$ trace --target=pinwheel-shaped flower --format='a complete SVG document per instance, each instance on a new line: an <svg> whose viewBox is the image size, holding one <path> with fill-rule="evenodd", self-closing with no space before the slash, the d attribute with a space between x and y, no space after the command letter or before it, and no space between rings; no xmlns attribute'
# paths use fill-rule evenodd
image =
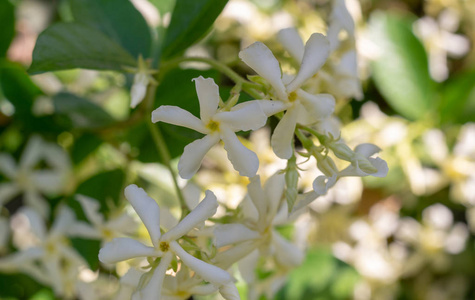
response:
<svg viewBox="0 0 475 300"><path fill-rule="evenodd" d="M136 257L161 258L157 266L152 263L152 269L143 276L150 276L147 282L134 293L133 299L154 299L160 299L162 292L162 287L166 272L174 258L178 256L182 263L192 270L204 280L217 286L227 299L239 299L238 292L232 282L232 278L229 273L215 266L209 264L187 253L177 241L179 239L199 224L215 214L218 204L215 196L211 191L207 191L204 200L199 203L197 207L174 227L162 235L160 228L160 209L156 202L146 194L144 190L134 185L130 185L125 190L125 195L143 222L149 233L153 246L147 246L131 238L115 238L101 249L99 253L99 258L102 262L111 264Z"/></svg>
<svg viewBox="0 0 475 300"><path fill-rule="evenodd" d="M277 156L284 159L289 159L292 155L292 139L294 135L294 131L297 123L308 125L325 118L332 114L334 110L335 102L334 97L328 94L322 94L312 95L299 88L310 78L315 75L325 62L329 54L329 43L325 36L318 33L314 33L307 42L302 52L295 47L294 35L282 40L295 55L301 58L301 65L297 74L288 83L287 76L283 78L279 63L270 50L263 43L257 42L243 50L239 53L239 57L269 83L272 87L271 96L274 100L285 102L287 111L275 129L271 142L273 149Z"/></svg>
<svg viewBox="0 0 475 300"><path fill-rule="evenodd" d="M263 189L261 188L260 176L253 177L248 187L248 196L243 201L241 206L246 222L242 224L224 224L217 227L215 231L216 241L216 246L219 247L234 245L232 249L219 253L216 257L216 262L221 266L226 268L235 261L240 259L248 255L252 252L258 250L261 255L271 255L279 265L287 268L297 266L302 262L304 255L302 251L297 247L280 235L274 227L285 224L288 220L288 207L284 197L285 180L283 174L275 174L268 179ZM259 255L252 255L253 259L244 261L254 266L256 266ZM229 257L231 253L235 257Z"/></svg>
<svg viewBox="0 0 475 300"><path fill-rule="evenodd" d="M45 218L49 213L49 208L42 194L52 195L57 194L62 190L70 167L69 159L66 154L59 146L45 142L38 136L33 136L29 141L18 164L16 164L12 156L5 154L0 154L0 172L4 174L11 182L0 183L0 205L2 205L19 194L23 193L24 200L27 205L33 208ZM50 167L47 169L35 169L40 162L44 162Z"/></svg>
<svg viewBox="0 0 475 300"><path fill-rule="evenodd" d="M180 159L178 166L180 176L185 179L191 178L200 167L202 159L212 146L222 140L229 159L235 168L241 175L250 177L255 176L258 169L259 162L256 154L244 146L236 136L235 132L242 131L255 130L265 125L267 118L260 105L256 101L247 105L240 105L229 111L224 111L217 108L220 100L218 87L210 77L206 79L201 76L194 79L200 104L200 114L201 120L187 111L175 106L161 106L152 112L152 122L164 122L193 129L201 133L207 135L191 143L185 147L184 152Z"/></svg>

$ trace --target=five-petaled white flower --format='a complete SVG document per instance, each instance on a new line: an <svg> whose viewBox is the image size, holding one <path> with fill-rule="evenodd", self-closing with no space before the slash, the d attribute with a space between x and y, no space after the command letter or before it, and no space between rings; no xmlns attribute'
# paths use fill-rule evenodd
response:
<svg viewBox="0 0 475 300"><path fill-rule="evenodd" d="M178 107L162 105L152 113L152 122L164 122L193 129L206 135L206 136L191 143L185 147L184 152L180 159L178 166L180 176L185 179L189 179L196 173L200 166L203 158L210 148L221 140L223 141L229 159L240 175L251 177L255 176L259 166L259 162L256 154L244 146L236 136L235 132L242 131L255 130L265 125L267 117L259 103L255 102L244 105L239 105L227 112L217 108L220 100L218 87L210 77L206 79L201 76L194 79L200 105L200 114L201 120L193 115L189 112Z"/></svg>
<svg viewBox="0 0 475 300"><path fill-rule="evenodd" d="M182 220L174 227L165 233L161 234L160 223L160 209L156 202L142 189L130 184L125 190L125 195L143 222L149 233L153 246L147 246L131 238L115 238L101 249L99 253L99 259L104 263L112 264L121 261L137 257L160 258L158 265L152 268L146 275L150 276L149 280L134 293L133 299L150 300L160 299L165 273L176 256L180 258L181 262L192 270L204 280L213 284L219 288L222 293L226 295L227 299L239 299L238 293L233 283L231 275L227 272L217 267L207 263L187 253L178 242L179 239L205 220L215 214L218 204L215 196L211 191L207 191L204 199Z"/></svg>
<svg viewBox="0 0 475 300"><path fill-rule="evenodd" d="M314 95L306 92L300 88L305 82L317 73L317 72L324 64L329 55L330 46L328 41L324 35L314 32L307 42L303 50L295 47L294 35L283 35L281 40L297 57L301 57L301 65L298 72L294 77L290 76L283 77L279 63L269 48L260 42L256 42L240 52L239 57L262 77L267 80L273 89L271 97L275 100L285 102L287 111L275 129L271 141L272 148L278 157L285 159L289 159L292 155L293 151L292 146L292 141L297 122L304 125L309 125L327 117L333 113L335 104L335 98L328 94L320 94Z"/></svg>

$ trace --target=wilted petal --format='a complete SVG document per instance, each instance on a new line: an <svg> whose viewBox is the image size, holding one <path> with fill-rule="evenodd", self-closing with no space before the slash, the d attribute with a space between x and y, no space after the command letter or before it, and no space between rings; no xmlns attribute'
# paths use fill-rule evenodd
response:
<svg viewBox="0 0 475 300"><path fill-rule="evenodd" d="M190 179L198 170L205 155L210 149L213 146L220 140L219 136L210 134L200 139L194 141L186 146L178 164L179 175L184 179Z"/></svg>
<svg viewBox="0 0 475 300"><path fill-rule="evenodd" d="M224 123L235 131L243 130L241 131L255 130L265 125L267 120L267 116L265 114L262 110L260 105L254 102L252 104L244 106L237 110L221 112L217 113L213 119L220 122Z"/></svg>
<svg viewBox="0 0 475 300"><path fill-rule="evenodd" d="M214 284L223 285L227 284L228 282L232 282L232 278L229 273L220 268L210 264L204 262L187 253L176 241L170 242L170 247L174 253L178 256L187 267L196 272L196 274L203 278L204 280Z"/></svg>
<svg viewBox="0 0 475 300"><path fill-rule="evenodd" d="M211 77L206 79L201 76L198 77L193 79L195 83L197 93L200 105L200 117L203 123L206 124L210 121L211 117L216 113L218 106L220 97L219 96L219 88Z"/></svg>
<svg viewBox="0 0 475 300"><path fill-rule="evenodd" d="M273 245L275 249L275 255L278 262L282 265L290 267L294 267L300 265L304 258L304 253L296 246L291 243L285 239L278 233L274 229L273 234Z"/></svg>
<svg viewBox="0 0 475 300"><path fill-rule="evenodd" d="M248 240L254 239L258 239L260 236L260 234L250 229L242 224L239 224L222 224L217 226L214 231L215 241L216 247L220 248L223 246L230 245Z"/></svg>
<svg viewBox="0 0 475 300"><path fill-rule="evenodd" d="M100 206L98 201L89 197L82 195L76 195L75 197L78 202L80 203L83 210L89 221L96 226L104 223L104 219L103 215L99 212Z"/></svg>
<svg viewBox="0 0 475 300"><path fill-rule="evenodd" d="M363 143L365 144L361 144L355 147L354 152L359 153L365 157L368 158L373 155L381 151L381 149L377 146L373 144L367 143Z"/></svg>
<svg viewBox="0 0 475 300"><path fill-rule="evenodd" d="M125 196L139 216L147 229L150 235L151 240L154 246L158 247L160 236L161 238L160 225L160 209L158 205L143 189L136 186L137 185L132 184L125 188Z"/></svg>
<svg viewBox="0 0 475 300"><path fill-rule="evenodd" d="M106 243L103 248L100 249L99 254L99 260L104 263L108 264L112 264L129 259L133 258L142 257L157 257L161 255L155 248L146 246L138 241L130 238L115 238L110 242Z"/></svg>
<svg viewBox="0 0 475 300"><path fill-rule="evenodd" d="M237 170L241 176L252 177L256 175L259 165L259 161L257 155L253 152L244 146L239 140L235 133L231 130L227 128L222 128L222 132L221 137L224 143L224 147L227 152L228 159L230 160L235 170Z"/></svg>
<svg viewBox="0 0 475 300"><path fill-rule="evenodd" d="M132 296L132 300L154 300L161 299L161 292L163 284L164 279L166 275L166 272L173 258L173 254L169 252L164 255L161 260L159 264L155 270L150 271L154 273L144 287L136 291Z"/></svg>
<svg viewBox="0 0 475 300"><path fill-rule="evenodd" d="M325 63L329 55L330 51L330 46L329 42L325 36L319 33L313 33L305 45L305 50L300 68L298 73L292 82L287 85L287 92L289 93L296 90L310 78L317 73L317 72Z"/></svg>
<svg viewBox="0 0 475 300"><path fill-rule="evenodd" d="M298 107L294 106L288 110L278 124L275 129L271 139L271 144L274 151L276 155L280 158L284 159L288 159L292 156L293 152L293 140L294 132L296 127L299 111Z"/></svg>
<svg viewBox="0 0 475 300"><path fill-rule="evenodd" d="M162 241L168 241L175 240L183 236L188 233L191 229L195 228L199 223L203 222L212 216L216 213L218 207L218 203L215 195L211 191L207 190L205 198L182 220L173 228L167 232L162 236Z"/></svg>
<svg viewBox="0 0 475 300"><path fill-rule="evenodd" d="M202 121L189 112L183 109L176 106L163 105L155 109L152 113L152 123L163 122L192 129L201 133L206 134L210 131L204 126Z"/></svg>
<svg viewBox="0 0 475 300"><path fill-rule="evenodd" d="M15 162L12 156L7 154L0 154L0 172L5 175L9 178L12 179L14 178L17 171L17 167ZM0 203L2 199L0 196Z"/></svg>
<svg viewBox="0 0 475 300"><path fill-rule="evenodd" d="M280 30L277 34L277 39L282 45L297 62L301 63L304 53L305 47L303 42L298 32L295 28L287 28Z"/></svg>
<svg viewBox="0 0 475 300"><path fill-rule="evenodd" d="M335 106L335 100L333 96L329 94L320 94L314 95L301 90L298 91L298 96L301 102L305 109L306 114L309 116L309 121L313 123L317 121L325 118L329 116L334 112Z"/></svg>
<svg viewBox="0 0 475 300"><path fill-rule="evenodd" d="M282 75L279 63L273 54L266 45L260 42L256 42L243 50L239 53L239 58L255 71L262 77L268 81L276 91L279 100L287 100L287 94L284 85L282 81Z"/></svg>

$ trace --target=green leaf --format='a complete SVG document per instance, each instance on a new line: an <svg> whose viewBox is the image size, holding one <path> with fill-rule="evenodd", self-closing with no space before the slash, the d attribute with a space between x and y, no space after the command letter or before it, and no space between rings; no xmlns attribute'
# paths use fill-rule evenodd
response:
<svg viewBox="0 0 475 300"><path fill-rule="evenodd" d="M133 67L136 65L135 59L125 50L118 44L101 32L95 29L80 23L73 22L71 23L58 23L53 25L40 34L36 43L33 55L33 62L29 70L29 74L34 74L52 71L80 68L102 70L115 70L122 71L124 66Z"/></svg>
<svg viewBox="0 0 475 300"><path fill-rule="evenodd" d="M0 57L4 57L6 54L12 40L15 34L15 22L14 7L9 0L0 0L0 18L1 22L0 31Z"/></svg>
<svg viewBox="0 0 475 300"><path fill-rule="evenodd" d="M436 103L434 103L435 85L429 74L427 55L422 44L415 36L412 31L412 22L409 18L387 13L374 13L370 21L371 35L372 39L378 47L378 57L372 64L373 77L377 87L388 103L396 112L410 119L417 119L422 117L428 112L436 108Z"/></svg>
<svg viewBox="0 0 475 300"><path fill-rule="evenodd" d="M169 12L171 13L175 5L176 0L149 0L149 2L153 4L157 9L159 13L162 17L167 13Z"/></svg>
<svg viewBox="0 0 475 300"><path fill-rule="evenodd" d="M38 96L43 94L41 90L33 83L23 67L17 64L6 61L0 61L0 88L5 96L12 104L15 108L15 114L22 116L30 116L34 99Z"/></svg>
<svg viewBox="0 0 475 300"><path fill-rule="evenodd" d="M82 23L98 30L106 35L129 52L133 57L137 58L140 54L145 58L149 57L151 46L151 35L149 27L141 14L129 0L70 0L71 10L75 21Z"/></svg>
<svg viewBox="0 0 475 300"><path fill-rule="evenodd" d="M101 145L103 141L97 136L93 134L89 133L85 133L75 140L75 142L71 151L71 156L72 160L75 165L79 164L81 162Z"/></svg>
<svg viewBox="0 0 475 300"><path fill-rule="evenodd" d="M76 128L96 128L109 125L115 121L103 108L88 100L72 94L64 93L58 93L53 99L53 103L55 108L55 112L65 118L65 123L71 127Z"/></svg>
<svg viewBox="0 0 475 300"><path fill-rule="evenodd" d="M227 0L181 0L176 3L172 16L170 24L166 33L162 48L162 58L170 58L180 54L190 46L199 40L207 32L223 9L227 2Z"/></svg>
<svg viewBox="0 0 475 300"><path fill-rule="evenodd" d="M442 101L439 110L441 121L442 123L453 122L462 124L466 122L473 121L473 117L475 114L475 71L464 73L450 79L445 84L442 91Z"/></svg>
<svg viewBox="0 0 475 300"><path fill-rule="evenodd" d="M98 253L101 247L101 240L93 240L78 238L70 238L71 242L74 249L76 249L79 254L86 260L92 270L96 271L99 267Z"/></svg>

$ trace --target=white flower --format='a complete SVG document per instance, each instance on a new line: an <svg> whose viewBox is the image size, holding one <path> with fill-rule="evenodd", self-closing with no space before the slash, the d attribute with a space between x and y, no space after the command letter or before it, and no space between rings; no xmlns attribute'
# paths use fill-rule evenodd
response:
<svg viewBox="0 0 475 300"><path fill-rule="evenodd" d="M261 188L260 176L253 177L248 187L248 196L243 201L241 206L246 222L243 224L225 224L218 226L215 230L215 242L217 247L222 247L230 245L236 245L228 251L236 255L229 260L227 255L217 255L216 261L225 268L229 267L232 263L242 257L246 256L258 248L262 256L268 255L272 255L280 266L289 267L293 267L298 265L302 262L304 255L302 251L279 234L274 227L280 225L285 224L288 220L288 207L284 197L285 181L284 175L277 173L268 179L263 189ZM253 261L254 266L258 261Z"/></svg>
<svg viewBox="0 0 475 300"><path fill-rule="evenodd" d="M138 59L138 64L137 68L126 68L126 70L135 73L133 84L131 88L131 100L130 107L134 108L143 101L146 95L147 89L149 84L157 84L156 80L150 75L156 73L156 71L150 69L148 63L144 60L141 54Z"/></svg>
<svg viewBox="0 0 475 300"><path fill-rule="evenodd" d="M270 50L262 43L256 42L240 52L239 56L242 60L262 77L267 80L273 89L273 98L285 103L287 111L275 129L271 142L274 151L279 158L289 159L292 155L292 140L294 135L294 131L297 123L308 125L325 118L333 113L335 104L333 96L326 94L321 94L313 95L306 92L299 88L310 78L315 75L325 62L329 54L329 42L322 34L314 33L309 39L306 44L303 51L295 47L294 41L295 35L283 35L282 42L297 55L302 57L300 69L293 79L288 82L282 78L282 74L279 63Z"/></svg>
<svg viewBox="0 0 475 300"><path fill-rule="evenodd" d="M100 239L102 243L108 242L115 237L126 235L130 235L134 233L137 227L137 225L131 216L125 212L119 215L112 216L108 221L104 220L104 216L99 212L100 206L97 200L81 195L76 195L76 199L81 205L83 210L91 225L85 222L79 222L69 229L69 233L72 235L92 239Z"/></svg>
<svg viewBox="0 0 475 300"><path fill-rule="evenodd" d="M147 246L131 238L115 238L101 249L99 253L99 259L104 263L110 264L137 257L160 258L159 264L155 266L144 276L148 276L148 281L134 293L133 299L160 299L165 273L177 255L183 264L192 270L204 280L220 287L232 285L232 277L225 271L196 258L185 251L177 241L199 224L215 214L218 205L215 195L210 191L206 191L206 197L199 203L197 207L174 227L162 235L160 227L160 209L154 200L148 196L144 190L134 185L129 185L125 190L125 195L143 222L149 233L153 246ZM237 290L234 286L235 294L237 296Z"/></svg>
<svg viewBox="0 0 475 300"><path fill-rule="evenodd" d="M20 161L17 165L11 155L7 154L0 154L0 171L11 181L0 183L0 205L3 205L18 194L23 193L23 197L25 204L35 209L45 218L49 213L49 208L42 194L55 195L61 192L66 182L70 167L69 159L65 152L58 146L50 143L45 142L38 136L33 136L29 141L21 157ZM36 169L37 165L42 161L46 162L49 168Z"/></svg>
<svg viewBox="0 0 475 300"><path fill-rule="evenodd" d="M77 276L79 272L79 268L87 265L83 258L70 246L66 235L70 227L74 226L75 220L73 212L68 207L62 206L54 222L48 232L44 222L35 210L27 207L22 208L12 219L12 228L14 232L14 243L22 250L0 259L0 270L5 271L19 271L28 274L40 282L53 288L54 293L58 296L66 298L71 297L75 294Z"/></svg>
<svg viewBox="0 0 475 300"><path fill-rule="evenodd" d="M362 177L366 176L385 177L388 172L388 167L386 162L379 157L373 158L372 156L380 151L380 148L372 144L361 144L355 147L354 154L349 158L351 164L339 172L331 158L327 157L318 159L318 163L319 169L326 175L319 176L316 178L313 184L314 191L319 195L324 195L327 191L330 188L337 182L338 178L348 176L355 176Z"/></svg>
<svg viewBox="0 0 475 300"><path fill-rule="evenodd" d="M218 109L218 105L220 100L218 87L211 78L206 79L201 76L194 79L200 104L200 119L196 117L187 111L175 106L161 106L152 112L152 122L164 122L193 129L205 135L206 136L191 143L185 147L184 152L180 159L178 166L180 176L185 179L189 179L196 173L200 166L203 158L212 146L222 140L230 161L241 176L246 176L250 177L255 176L258 169L259 162L255 153L245 147L236 136L235 132L242 131L255 130L265 125L267 118L260 105L256 102L244 105L240 105L229 111L223 111Z"/></svg>

